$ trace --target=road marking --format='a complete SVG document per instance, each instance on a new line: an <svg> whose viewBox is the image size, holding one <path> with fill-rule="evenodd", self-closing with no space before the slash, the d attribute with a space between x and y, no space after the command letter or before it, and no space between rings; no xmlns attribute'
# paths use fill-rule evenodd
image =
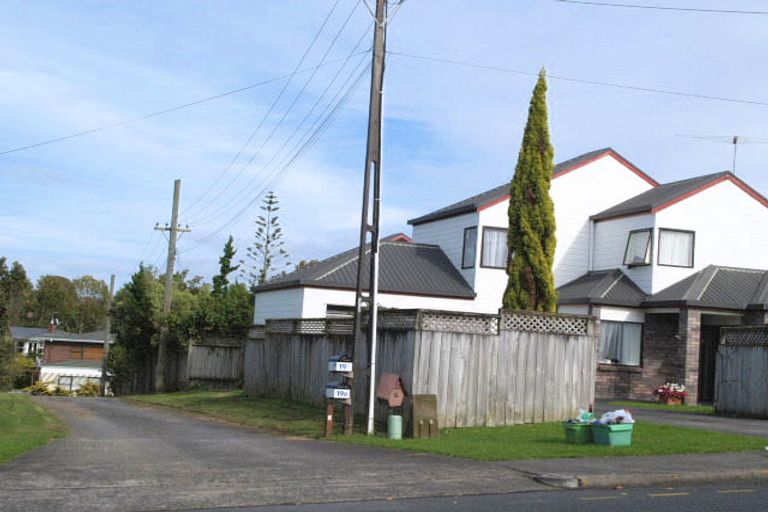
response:
<svg viewBox="0 0 768 512"><path fill-rule="evenodd" d="M718 490L718 493L725 494L747 493L751 493L756 491L753 489L733 489L729 490Z"/></svg>
<svg viewBox="0 0 768 512"><path fill-rule="evenodd" d="M686 496L690 494L691 493L685 492L670 492L668 493L652 493L648 494L648 496L653 497L663 497L682 496Z"/></svg>
<svg viewBox="0 0 768 512"><path fill-rule="evenodd" d="M618 496L597 496L595 497L584 497L580 498L580 500L587 501L608 500L615 500L621 498Z"/></svg>

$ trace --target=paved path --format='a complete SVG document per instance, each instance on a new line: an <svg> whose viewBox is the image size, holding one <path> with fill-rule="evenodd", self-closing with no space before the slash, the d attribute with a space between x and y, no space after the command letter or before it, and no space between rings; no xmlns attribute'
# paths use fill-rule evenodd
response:
<svg viewBox="0 0 768 512"><path fill-rule="evenodd" d="M72 428L72 435L0 466L0 510L25 512L103 510L116 511L229 507L438 496L497 493L546 489L523 473L506 465L318 441L277 437L163 409L138 406L115 399L49 397L40 399L43 404L68 421Z"/></svg>
<svg viewBox="0 0 768 512"><path fill-rule="evenodd" d="M630 407L633 415L637 421L644 421L667 424L676 426L697 428L715 431L757 436L768 437L768 420L708 415L702 415L643 409ZM604 403L597 403L600 412L619 409L619 406L611 405Z"/></svg>

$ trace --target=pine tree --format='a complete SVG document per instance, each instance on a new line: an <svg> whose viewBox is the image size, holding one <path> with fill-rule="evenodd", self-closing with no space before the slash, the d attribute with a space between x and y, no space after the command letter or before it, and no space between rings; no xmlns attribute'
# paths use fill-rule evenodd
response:
<svg viewBox="0 0 768 512"><path fill-rule="evenodd" d="M223 249L223 253L219 260L220 266L220 270L219 274L213 277L213 294L219 296L223 294L227 290L229 282L228 277L230 274L238 269L241 265L232 265L233 259L237 251L234 246L233 237L230 235Z"/></svg>
<svg viewBox="0 0 768 512"><path fill-rule="evenodd" d="M503 299L503 308L508 309L555 312L558 298L552 270L556 245L556 225L553 202L549 194L551 180L554 169L554 151L550 142L546 97L547 87L545 73L542 69L532 95L527 122L510 191L508 243L507 287Z"/></svg>
<svg viewBox="0 0 768 512"><path fill-rule="evenodd" d="M240 260L242 267L242 274L249 280L251 292L260 284L267 281L273 274L278 265L289 265L287 252L284 248L283 233L279 223L279 218L277 214L279 210L278 198L271 190L264 198L260 207L265 213L257 217L256 222L255 240L252 247L248 247L246 256L250 262Z"/></svg>

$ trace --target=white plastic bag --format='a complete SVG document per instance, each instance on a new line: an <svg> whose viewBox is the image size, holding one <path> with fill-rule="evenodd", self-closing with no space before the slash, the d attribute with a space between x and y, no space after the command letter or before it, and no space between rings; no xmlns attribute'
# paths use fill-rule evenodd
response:
<svg viewBox="0 0 768 512"><path fill-rule="evenodd" d="M634 419L629 411L625 409L620 409L603 414L598 422L605 424L630 423L634 423Z"/></svg>

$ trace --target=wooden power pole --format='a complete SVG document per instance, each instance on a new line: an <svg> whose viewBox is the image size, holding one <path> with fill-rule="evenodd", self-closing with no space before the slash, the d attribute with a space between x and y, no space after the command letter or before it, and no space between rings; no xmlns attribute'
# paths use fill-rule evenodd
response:
<svg viewBox="0 0 768 512"><path fill-rule="evenodd" d="M173 202L170 226L155 225L154 230L169 232L165 280L163 308L163 314L165 318L161 326L158 347L155 375L155 391L162 392L166 390L165 373L166 368L167 334L167 317L171 310L174 268L177 253L176 248L178 233L192 231L187 228L181 228L178 223L178 213L180 200L181 179L174 180Z"/></svg>
<svg viewBox="0 0 768 512"><path fill-rule="evenodd" d="M113 273L110 278L110 282L108 294L106 298L106 312L105 325L104 348L104 353L102 367L101 383L100 386L101 396L107 396L107 372L108 358L110 347L111 315L111 309L115 285L115 276Z"/></svg>
<svg viewBox="0 0 768 512"><path fill-rule="evenodd" d="M369 398L369 411L373 403L372 392L375 379L375 364L377 309L376 298L378 289L379 227L382 142L382 116L383 82L385 66L387 10L387 0L376 0L375 16L375 27L373 49L366 158L364 170L364 180L358 261L355 307L353 358L362 341L362 326L363 304L367 306L368 315L367 334L367 354L370 362L368 370ZM353 405L345 405L344 416L344 434L349 435L353 429ZM368 256L369 264L365 265L367 240L370 234L370 250ZM371 434L373 425L369 413L368 430ZM367 295L363 290L366 280L368 287ZM367 267L368 275L363 274ZM355 399L354 390L351 395Z"/></svg>

